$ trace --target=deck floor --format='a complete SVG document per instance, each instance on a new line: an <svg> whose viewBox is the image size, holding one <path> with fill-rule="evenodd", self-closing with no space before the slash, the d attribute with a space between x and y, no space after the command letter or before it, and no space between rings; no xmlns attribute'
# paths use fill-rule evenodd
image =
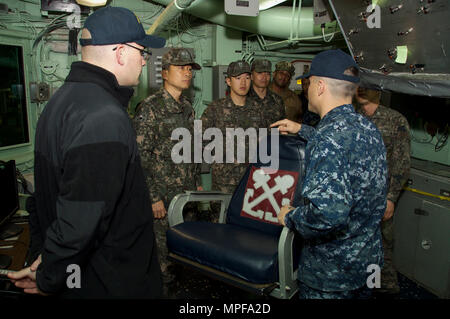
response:
<svg viewBox="0 0 450 319"><path fill-rule="evenodd" d="M176 265L177 281L171 285L168 290L168 299L215 299L220 300L243 299L249 299L270 300L271 297L257 295L226 284L220 281L206 276L184 266ZM438 297L401 274L398 273L400 292L394 295L384 294L374 294L373 299L438 299ZM297 300L298 294L291 299Z"/></svg>

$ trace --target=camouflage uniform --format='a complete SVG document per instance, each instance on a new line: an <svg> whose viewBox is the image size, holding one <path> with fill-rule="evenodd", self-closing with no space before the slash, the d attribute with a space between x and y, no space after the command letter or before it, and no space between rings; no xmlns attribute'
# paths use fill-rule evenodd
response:
<svg viewBox="0 0 450 319"><path fill-rule="evenodd" d="M285 106L285 114L288 119L296 122L301 123L302 118L303 114L301 101L298 96L298 95L288 88L284 89L281 93L276 93L273 88L273 82L269 86L269 90L281 96ZM294 66L290 63L286 61L282 61L277 63L275 67L275 71L286 71L290 73L291 77L295 74L295 70Z"/></svg>
<svg viewBox="0 0 450 319"><path fill-rule="evenodd" d="M185 96L181 95L178 102L162 87L155 93L144 100L137 109L133 122L138 138L138 145L143 168L150 194L150 198L153 204L162 200L167 211L171 200L176 195L182 193L186 190L196 190L196 186L200 184L200 164L195 164L192 157L190 163L174 163L171 157L172 148L180 141L171 140L172 131L178 128L187 128L193 138L194 134L194 111L191 103ZM168 251L166 244L166 233L168 229L168 215L161 219L155 219L154 226L159 258L163 275L171 276L165 271L170 264L167 259ZM194 70L201 67L193 63L193 58L187 50L177 48L170 51L164 55L162 60L163 68L168 64L179 65L191 64ZM139 136L144 137L141 141Z"/></svg>
<svg viewBox="0 0 450 319"><path fill-rule="evenodd" d="M194 111L191 104L187 98L181 95L178 103L164 88L160 88L156 93L150 96L143 101L136 112L133 122L136 131L136 135L144 137L142 141L138 141L143 167L149 187L151 200L153 204L162 200L167 208L174 196L185 190L195 190L198 165L193 163L174 163L171 157L172 147L179 142L176 140L171 140L172 131L178 128L187 128L193 137L194 119Z"/></svg>
<svg viewBox="0 0 450 319"><path fill-rule="evenodd" d="M395 204L409 176L410 162L410 132L409 125L405 117L395 110L379 105L371 117L366 115L361 107L357 111L365 115L375 124L381 133L386 147L388 170L389 175L388 180L388 190L387 199L391 201ZM384 265L381 276L381 289L388 289L393 292L399 292L397 273L393 265L393 218L381 223L381 227L383 236L384 258Z"/></svg>
<svg viewBox="0 0 450 319"><path fill-rule="evenodd" d="M262 113L259 106L251 99L247 98L244 106L235 105L230 96L228 96L210 104L201 116L203 132L210 128L217 128L221 130L223 138L223 163L214 163L211 165L212 169L212 184L214 190L218 190L229 193L233 193L245 171L249 162L249 143L245 142L245 163L237 163L237 145L235 137L234 150L234 163L226 163L226 128L241 128L245 131L249 128L255 128L258 135L258 128L264 127ZM233 77L245 73L250 73L250 66L245 61L231 62L226 72L228 77ZM209 144L205 142L205 145Z"/></svg>
<svg viewBox="0 0 450 319"><path fill-rule="evenodd" d="M269 128L271 124L279 120L286 118L284 103L281 97L272 91L268 90L266 95L262 100L254 90L252 85L247 96L251 99L259 106L262 118L262 122L261 127L265 127Z"/></svg>
<svg viewBox="0 0 450 319"><path fill-rule="evenodd" d="M285 105L286 115L286 117L290 120L300 123L302 122L302 118L303 116L301 102L297 94L296 94L292 91L290 89L286 89L286 90L280 93L281 98L282 98ZM269 86L269 90L273 91L272 87L273 83Z"/></svg>
<svg viewBox="0 0 450 319"><path fill-rule="evenodd" d="M380 134L375 125L359 114L358 115L350 104L338 107L327 113L318 124L316 129L303 124L298 135L308 141L306 148L306 172L302 190L303 204L288 213L285 218L287 227L296 229L304 239L304 243L299 264L298 278L301 283L316 290L335 293L336 299L342 291L345 298L345 292L360 289L365 285L368 277L367 268L371 263L382 267L383 259L381 236L379 224L386 207L387 178L386 151Z"/></svg>
<svg viewBox="0 0 450 319"><path fill-rule="evenodd" d="M263 117L263 127L269 127L273 123L279 120L286 118L285 106L282 98L277 94L271 91L267 87L266 96L261 99L254 89L253 85L251 85L248 95L250 98L254 99L259 106ZM258 59L254 61L252 65L251 70L257 72L267 72L271 73L271 65L270 61Z"/></svg>
<svg viewBox="0 0 450 319"><path fill-rule="evenodd" d="M245 153L246 159L245 163L237 163L236 141L235 144L234 159L236 163L226 163L226 137L226 128L241 128L245 130L249 128L255 128L258 135L258 128L263 127L264 120L259 107L252 99L246 99L246 104L243 106L236 106L229 95L228 97L215 101L209 105L201 117L203 132L208 128L219 128L222 132L224 145L223 154L223 163L215 163L211 164L212 170L212 177L213 189L229 193L233 193L239 182L244 174L249 162L249 143L245 144Z"/></svg>

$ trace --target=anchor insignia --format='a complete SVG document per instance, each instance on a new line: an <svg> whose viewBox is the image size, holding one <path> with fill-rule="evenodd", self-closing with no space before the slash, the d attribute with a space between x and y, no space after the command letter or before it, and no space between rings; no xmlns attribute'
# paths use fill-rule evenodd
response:
<svg viewBox="0 0 450 319"><path fill-rule="evenodd" d="M279 170L275 172L266 171L262 168L258 168L252 167L246 190L244 197L244 201L241 215L260 220L274 224L278 224L277 216L280 210L281 206L288 204L291 202L297 181L298 173L294 172ZM273 184L275 181L275 186L271 186L268 184ZM256 198L252 198L256 195Z"/></svg>

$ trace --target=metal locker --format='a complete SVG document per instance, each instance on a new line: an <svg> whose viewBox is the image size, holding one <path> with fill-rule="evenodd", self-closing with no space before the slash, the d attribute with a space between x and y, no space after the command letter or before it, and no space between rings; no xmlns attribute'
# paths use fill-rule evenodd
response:
<svg viewBox="0 0 450 319"><path fill-rule="evenodd" d="M450 298L450 202L443 197L437 199L450 188L450 178L434 174L430 171L424 171L412 168L410 173L409 190L405 191L399 199L394 217L394 263L396 270L442 298Z"/></svg>

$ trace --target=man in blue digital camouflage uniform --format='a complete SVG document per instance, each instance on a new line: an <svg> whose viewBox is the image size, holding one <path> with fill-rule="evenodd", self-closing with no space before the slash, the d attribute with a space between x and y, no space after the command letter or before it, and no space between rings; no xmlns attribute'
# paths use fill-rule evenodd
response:
<svg viewBox="0 0 450 319"><path fill-rule="evenodd" d="M369 298L371 291L366 284L373 271L368 271L368 265L374 265L379 270L382 266L383 258L380 223L386 208L387 178L386 153L381 134L369 120L355 112L351 102L359 81L358 68L353 59L341 50L329 50L318 54L313 60L310 73L305 75L311 79L308 93L310 109L322 117L316 128L285 120L274 123L272 127L278 126L280 133L296 133L307 141L306 152L306 173L302 188L303 205L297 207L283 206L278 216L280 223L298 231L304 240L299 266L298 278L300 282L300 298L333 299Z"/></svg>

